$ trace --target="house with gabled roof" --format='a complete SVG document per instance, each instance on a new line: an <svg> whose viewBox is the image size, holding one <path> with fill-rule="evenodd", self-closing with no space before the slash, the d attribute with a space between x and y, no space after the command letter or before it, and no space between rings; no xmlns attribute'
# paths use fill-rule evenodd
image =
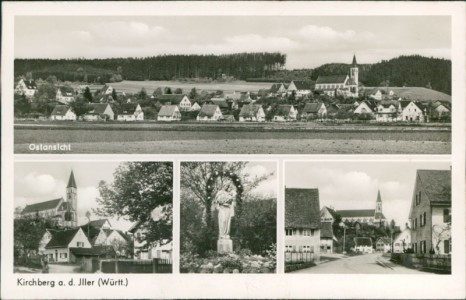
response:
<svg viewBox="0 0 466 300"><path fill-rule="evenodd" d="M37 86L35 81L34 80L30 80L20 79L15 88L14 92L19 95L23 95L27 97L28 98L32 98L37 90Z"/></svg>
<svg viewBox="0 0 466 300"><path fill-rule="evenodd" d="M89 106L89 111L85 114L82 116L84 121L89 121L106 120L106 119L110 120L114 120L114 116L115 116L112 108L110 104L108 103L90 103Z"/></svg>
<svg viewBox="0 0 466 300"><path fill-rule="evenodd" d="M393 242L393 253L403 253L409 249L412 249L411 238L411 230L408 225L409 224L405 224L407 225L405 229L396 235Z"/></svg>
<svg viewBox="0 0 466 300"><path fill-rule="evenodd" d="M43 254L47 257L50 262L72 262L70 248L93 248L83 231L80 227L76 228L54 232L51 234L51 238L44 248Z"/></svg>
<svg viewBox="0 0 466 300"><path fill-rule="evenodd" d="M294 92L296 96L296 97L301 98L312 93L311 86L312 86L312 82L311 81L301 80L292 80L287 89L287 94L290 95Z"/></svg>
<svg viewBox="0 0 466 300"><path fill-rule="evenodd" d="M164 121L168 122L175 121L181 121L181 114L179 109L178 106L174 105L165 105L160 108L160 109L157 115L157 120L160 121Z"/></svg>
<svg viewBox="0 0 466 300"><path fill-rule="evenodd" d="M411 122L415 121L420 122L424 122L428 120L426 118L427 114L427 110L425 106L420 102L416 101L410 101L406 106L406 101L401 101L403 104L401 115L402 120L405 121Z"/></svg>
<svg viewBox="0 0 466 300"><path fill-rule="evenodd" d="M391 246L392 242L390 238L388 237L380 237L376 240L375 244L377 253L378 252L387 253L391 251Z"/></svg>
<svg viewBox="0 0 466 300"><path fill-rule="evenodd" d="M392 122L401 120L401 116L402 108L400 102L395 100L383 100L379 102L378 103L376 108L375 117L377 122Z"/></svg>
<svg viewBox="0 0 466 300"><path fill-rule="evenodd" d="M331 222L321 222L320 237L320 253L333 253L334 249L334 243L338 241L334 234L333 229L333 223Z"/></svg>
<svg viewBox="0 0 466 300"><path fill-rule="evenodd" d="M191 109L192 104L190 100L187 95L183 94L164 94L156 97L157 100L163 105L177 105L180 111L190 111Z"/></svg>
<svg viewBox="0 0 466 300"><path fill-rule="evenodd" d="M306 103L301 113L301 118L305 120L318 119L326 119L327 117L327 110L325 104L321 102L316 102L318 103Z"/></svg>
<svg viewBox="0 0 466 300"><path fill-rule="evenodd" d="M172 241L166 240L159 241L151 244L148 244L144 239L146 231L142 223L138 221L134 223L128 231L132 235L134 243L134 259L140 260L145 259L151 259L156 258L167 259L172 260L172 251L173 245Z"/></svg>
<svg viewBox="0 0 466 300"><path fill-rule="evenodd" d="M190 111L199 111L201 110L201 106L196 102L195 101L191 107Z"/></svg>
<svg viewBox="0 0 466 300"><path fill-rule="evenodd" d="M141 107L138 103L133 103L129 102L129 103L122 104L119 110L119 112L117 116L117 120L120 121L143 121L144 119L144 113Z"/></svg>
<svg viewBox="0 0 466 300"><path fill-rule="evenodd" d="M329 222L333 224L337 217L337 213L336 212L333 208L325 206L320 211L321 222Z"/></svg>
<svg viewBox="0 0 466 300"><path fill-rule="evenodd" d="M377 103L374 101L368 100L364 100L354 109L353 114L360 115L364 115L373 116L377 109Z"/></svg>
<svg viewBox="0 0 466 300"><path fill-rule="evenodd" d="M218 121L223 118L223 115L218 105L208 104L204 104L201 109L198 115L197 116L197 121Z"/></svg>
<svg viewBox="0 0 466 300"><path fill-rule="evenodd" d="M100 93L103 95L110 95L112 94L114 89L112 89L114 88L106 84L100 89Z"/></svg>
<svg viewBox="0 0 466 300"><path fill-rule="evenodd" d="M373 253L373 244L371 238L367 237L354 237L353 241L354 245L354 246L352 249L353 251L360 252L364 254L368 254Z"/></svg>
<svg viewBox="0 0 466 300"><path fill-rule="evenodd" d="M428 253L432 250L437 254L451 254L451 210L452 206L451 189L451 170L417 170L409 217L411 224L411 242L415 253L420 254L424 254Z"/></svg>
<svg viewBox="0 0 466 300"><path fill-rule="evenodd" d="M265 113L261 105L254 104L250 104L248 105L243 105L240 112L239 117L239 121L242 122L250 121L253 122L264 122L265 120Z"/></svg>
<svg viewBox="0 0 466 300"><path fill-rule="evenodd" d="M321 230L319 193L318 189L294 188L285 188L285 250L288 252L307 252L314 253L314 259L319 261L320 251L320 242Z"/></svg>
<svg viewBox="0 0 466 300"><path fill-rule="evenodd" d="M52 111L50 117L51 120L70 120L75 121L77 118L77 116L71 107L67 105L56 105Z"/></svg>
<svg viewBox="0 0 466 300"><path fill-rule="evenodd" d="M287 91L287 86L284 85L284 83L273 83L268 92L269 94L269 96L279 96L281 97L285 95Z"/></svg>
<svg viewBox="0 0 466 300"><path fill-rule="evenodd" d="M67 105L73 101L74 101L75 92L73 88L68 86L60 86L57 88L56 97L56 101L63 104Z"/></svg>
<svg viewBox="0 0 466 300"><path fill-rule="evenodd" d="M296 121L298 113L297 109L292 105L279 105L274 115L273 120L274 121L282 122L287 121Z"/></svg>

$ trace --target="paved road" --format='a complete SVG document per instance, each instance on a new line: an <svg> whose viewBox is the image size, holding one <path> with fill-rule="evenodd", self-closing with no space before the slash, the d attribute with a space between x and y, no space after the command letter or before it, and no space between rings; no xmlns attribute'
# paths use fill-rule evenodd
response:
<svg viewBox="0 0 466 300"><path fill-rule="evenodd" d="M80 273L80 266L76 265L58 264L54 264L50 263L49 266L49 273Z"/></svg>
<svg viewBox="0 0 466 300"><path fill-rule="evenodd" d="M416 270L410 269L390 262L379 254L367 254L358 256L348 257L321 263L314 267L300 270L292 273L338 274L431 274ZM326 258L322 257L322 262Z"/></svg>

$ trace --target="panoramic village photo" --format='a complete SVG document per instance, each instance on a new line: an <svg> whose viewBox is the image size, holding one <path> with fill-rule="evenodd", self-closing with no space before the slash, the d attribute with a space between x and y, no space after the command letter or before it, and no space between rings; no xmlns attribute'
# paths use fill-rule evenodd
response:
<svg viewBox="0 0 466 300"><path fill-rule="evenodd" d="M172 233L173 169L172 162L15 162L14 198L14 273L172 273Z"/></svg>
<svg viewBox="0 0 466 300"><path fill-rule="evenodd" d="M15 18L14 61L14 149L15 153L68 153L231 154L451 154L452 83L451 64L451 18L445 16L162 16L19 16Z"/></svg>
<svg viewBox="0 0 466 300"><path fill-rule="evenodd" d="M305 162L285 162L285 272L319 274L451 274L452 225L451 216L451 173L450 162Z"/></svg>
<svg viewBox="0 0 466 300"><path fill-rule="evenodd" d="M276 242L277 228L276 224L277 206L277 163L273 161L248 162L181 162L181 204L180 227L180 273L276 273Z"/></svg>

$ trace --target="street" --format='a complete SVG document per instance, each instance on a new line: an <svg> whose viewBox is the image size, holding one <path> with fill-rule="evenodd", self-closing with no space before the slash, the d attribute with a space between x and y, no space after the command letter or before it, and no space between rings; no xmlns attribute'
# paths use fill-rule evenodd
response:
<svg viewBox="0 0 466 300"><path fill-rule="evenodd" d="M388 259L381 256L381 254L366 254L351 257L341 256L338 259L336 255L331 255L331 258L336 260L328 260L325 256L321 256L321 261L317 266L292 272L293 273L331 274L431 274L408 268L392 263Z"/></svg>

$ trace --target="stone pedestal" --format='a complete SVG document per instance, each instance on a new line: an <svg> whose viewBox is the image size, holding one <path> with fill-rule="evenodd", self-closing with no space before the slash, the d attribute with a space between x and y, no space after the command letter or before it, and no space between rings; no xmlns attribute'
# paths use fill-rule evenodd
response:
<svg viewBox="0 0 466 300"><path fill-rule="evenodd" d="M217 252L220 253L226 253L233 252L233 243L231 239L229 238L225 238L221 239L218 239L217 244Z"/></svg>

